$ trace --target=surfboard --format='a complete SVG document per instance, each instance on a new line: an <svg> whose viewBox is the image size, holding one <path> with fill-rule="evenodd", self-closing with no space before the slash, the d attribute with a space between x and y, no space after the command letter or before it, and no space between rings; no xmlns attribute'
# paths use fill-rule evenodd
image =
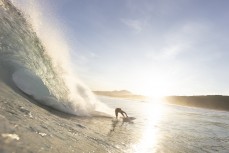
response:
<svg viewBox="0 0 229 153"><path fill-rule="evenodd" d="M134 117L125 117L124 119L123 117L123 122L131 122L137 118Z"/></svg>

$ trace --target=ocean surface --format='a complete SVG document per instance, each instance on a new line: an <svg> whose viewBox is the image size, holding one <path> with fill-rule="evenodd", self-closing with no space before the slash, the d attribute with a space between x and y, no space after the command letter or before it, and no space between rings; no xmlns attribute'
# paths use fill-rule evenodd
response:
<svg viewBox="0 0 229 153"><path fill-rule="evenodd" d="M70 152L101 153L172 153L213 153L217 152L222 153L228 153L229 149L229 112L204 109L164 104L159 101L152 101L146 102L129 100L115 99L104 97L99 97L100 101L104 103L111 108L113 117L100 116L88 117L69 115L40 105L29 98L14 91L1 83L0 104L0 152L4 153L13 152L59 152L66 153ZM137 118L131 122L123 122L121 115L116 121L114 110L117 106L121 108L131 117Z"/></svg>
<svg viewBox="0 0 229 153"><path fill-rule="evenodd" d="M175 153L194 152L216 152L225 153L229 152L229 112L195 108L163 104L158 104L160 101L154 102L142 102L127 100L108 99L104 98L103 101L113 108L118 107L122 107L127 112L129 116L133 116L137 118L133 123L129 123L121 122L112 124L110 133L106 136L111 140L116 141L116 145L124 152L148 152L146 153L155 152Z"/></svg>
<svg viewBox="0 0 229 153"><path fill-rule="evenodd" d="M72 70L71 61L68 57L68 50L64 50L61 46L65 46L63 41L54 42L58 47L53 46L53 37L45 28L39 27L32 22L41 23L39 18L27 17L30 13L18 9L11 1L5 0L0 0L0 108L0 153L18 152L22 153L33 152L43 152L64 153L75 152L79 153L83 152L87 153L92 152L104 153L108 152L113 153L155 153L214 152L229 153L229 112L211 110L170 105L165 104L159 99L144 101L140 101L115 99L104 97L97 97L92 92L84 83L77 78L75 72ZM114 111L115 107L120 107L131 117L137 118L131 122L123 122L121 117L116 121ZM36 14L40 12L33 6L31 10ZM46 37L42 34L43 31Z"/></svg>

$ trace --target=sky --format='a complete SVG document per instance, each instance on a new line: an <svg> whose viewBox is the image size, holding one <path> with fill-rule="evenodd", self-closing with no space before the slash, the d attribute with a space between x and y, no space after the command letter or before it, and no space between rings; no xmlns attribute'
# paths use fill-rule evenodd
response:
<svg viewBox="0 0 229 153"><path fill-rule="evenodd" d="M60 23L61 28L70 47L69 51L71 56L71 60L78 75L92 90L129 90L135 93L151 96L160 95L201 95L218 94L229 95L229 47L228 43L229 29L229 1L225 0L143 0L48 0L39 1L41 7L45 8L43 14L48 13Z"/></svg>

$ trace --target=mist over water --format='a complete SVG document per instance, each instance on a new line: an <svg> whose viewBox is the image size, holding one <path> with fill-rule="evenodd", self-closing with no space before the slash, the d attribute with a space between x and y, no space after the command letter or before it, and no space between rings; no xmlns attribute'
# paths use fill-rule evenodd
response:
<svg viewBox="0 0 229 153"><path fill-rule="evenodd" d="M69 47L64 38L63 32L54 26L57 22L44 17L41 13L43 11L35 1L11 1L22 10L22 12L15 8L8 0L0 0L0 23L1 29L0 59L1 79L7 82L14 81L14 85L25 93L29 95L39 102L43 104L64 112L82 116L86 115L87 116L94 115L98 112L102 112L104 113L109 112L109 108L97 100L89 88L81 81L77 77L73 70L69 55ZM46 91L42 94L38 94L41 90Z"/></svg>

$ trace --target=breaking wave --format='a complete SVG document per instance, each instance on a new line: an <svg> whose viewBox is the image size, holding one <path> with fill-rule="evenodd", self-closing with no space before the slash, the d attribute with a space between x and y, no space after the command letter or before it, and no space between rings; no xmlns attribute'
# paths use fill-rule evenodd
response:
<svg viewBox="0 0 229 153"><path fill-rule="evenodd" d="M48 40L51 34L59 35L55 31L45 36L33 22L25 18L26 14L18 9L8 0L0 0L0 28L1 26L0 35L0 79L7 83L11 83L23 92L42 104L53 108L57 110L76 115L83 116L88 116L97 115L103 113L108 114L110 110L105 105L98 101L89 88L84 85L76 76L72 70L69 58L67 45L62 40L54 43Z"/></svg>

